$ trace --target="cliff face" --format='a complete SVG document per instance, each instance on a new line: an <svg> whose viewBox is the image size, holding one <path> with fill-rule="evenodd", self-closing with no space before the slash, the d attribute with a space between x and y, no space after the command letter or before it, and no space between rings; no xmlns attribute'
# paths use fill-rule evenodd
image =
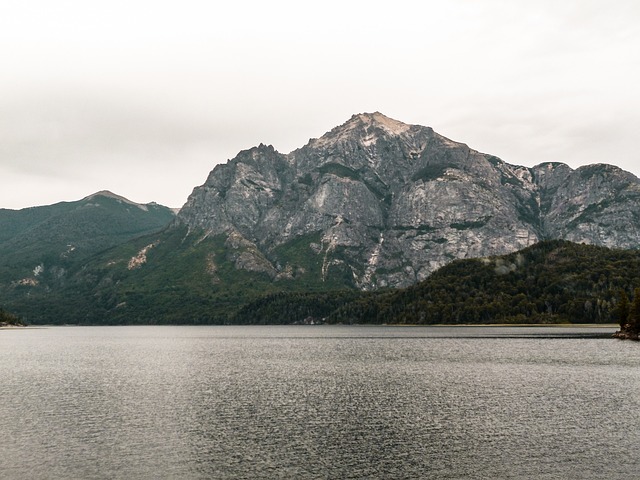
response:
<svg viewBox="0 0 640 480"><path fill-rule="evenodd" d="M551 239L564 239L579 243L595 244L615 248L639 248L640 241L640 182L637 177L612 165L600 164L581 167L574 171L562 164L542 164L532 169L541 198L541 218L544 236Z"/></svg>
<svg viewBox="0 0 640 480"><path fill-rule="evenodd" d="M594 165L573 170L564 164L544 164L531 168L511 165L439 135L430 128L398 122L379 113L354 115L349 121L286 156L265 145L241 152L236 158L213 169L204 185L195 188L174 224L207 231L209 235L228 235L227 247L239 249L235 268L266 272L275 279L291 274L291 266L283 262L281 253L294 243L299 250L302 241L304 254L322 259L322 280L329 280L335 271L349 272L356 286L363 289L406 286L426 278L433 271L454 259L510 253L544 239L563 239L611 247L636 248L640 243L640 179L611 165Z"/></svg>

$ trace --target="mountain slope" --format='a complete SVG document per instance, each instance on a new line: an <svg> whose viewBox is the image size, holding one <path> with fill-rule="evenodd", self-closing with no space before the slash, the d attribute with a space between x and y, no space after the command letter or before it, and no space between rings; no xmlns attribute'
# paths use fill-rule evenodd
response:
<svg viewBox="0 0 640 480"><path fill-rule="evenodd" d="M13 298L34 293L32 289L37 288L47 291L63 284L68 280L69 272L81 266L92 255L141 235L160 230L175 218L171 209L156 204L140 205L108 192L99 192L81 200L19 210L0 210L0 292L4 301L10 303Z"/></svg>
<svg viewBox="0 0 640 480"><path fill-rule="evenodd" d="M52 289L29 285L17 288L23 294L19 297L13 297L9 307L31 323L146 324L188 323L195 324L223 324L231 321L238 308L265 295L285 291L329 292L337 288L350 288L349 278L329 284L318 281L321 265L318 259L297 253L295 245L285 245L287 253L282 255L293 267L284 270L276 275L260 261L254 245L234 236L210 235L203 231L189 231L184 227L173 227L134 239L92 256L68 274L65 282Z"/></svg>

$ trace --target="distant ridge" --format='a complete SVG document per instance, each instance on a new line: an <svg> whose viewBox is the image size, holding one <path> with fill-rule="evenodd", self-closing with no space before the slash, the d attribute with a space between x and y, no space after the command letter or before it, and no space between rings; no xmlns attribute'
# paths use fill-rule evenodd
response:
<svg viewBox="0 0 640 480"><path fill-rule="evenodd" d="M139 205L111 192L103 191L86 197L80 200L18 210L0 210L0 304L31 303L30 299L41 293L48 298L68 283L76 269L81 269L87 259L96 254L140 236L155 232L167 226L176 217L169 208L154 204ZM20 311L23 316L27 311Z"/></svg>
<svg viewBox="0 0 640 480"><path fill-rule="evenodd" d="M135 206L143 210L148 210L148 205L136 203L122 196L115 194L110 191L106 190L102 190L86 197L81 200L84 201L90 201L100 197L113 199L127 204ZM152 203L153 206L158 204Z"/></svg>

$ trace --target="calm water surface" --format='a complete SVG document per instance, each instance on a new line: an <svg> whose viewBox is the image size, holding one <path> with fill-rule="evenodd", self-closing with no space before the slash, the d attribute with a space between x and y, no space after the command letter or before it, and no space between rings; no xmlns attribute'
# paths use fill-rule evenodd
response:
<svg viewBox="0 0 640 480"><path fill-rule="evenodd" d="M0 331L0 479L76 478L81 479L243 478L250 479L434 478L439 479L632 479L640 477L640 344L603 338L615 329L447 327L62 327Z"/></svg>

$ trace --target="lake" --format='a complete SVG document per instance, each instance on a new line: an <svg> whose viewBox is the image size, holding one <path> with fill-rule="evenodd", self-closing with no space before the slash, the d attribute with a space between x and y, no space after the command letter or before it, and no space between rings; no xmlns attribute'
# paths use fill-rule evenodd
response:
<svg viewBox="0 0 640 480"><path fill-rule="evenodd" d="M5 479L201 479L358 479L362 478L507 479L640 479L640 344L607 338L615 328L540 327L232 326L147 327L61 327L0 330L0 478Z"/></svg>

